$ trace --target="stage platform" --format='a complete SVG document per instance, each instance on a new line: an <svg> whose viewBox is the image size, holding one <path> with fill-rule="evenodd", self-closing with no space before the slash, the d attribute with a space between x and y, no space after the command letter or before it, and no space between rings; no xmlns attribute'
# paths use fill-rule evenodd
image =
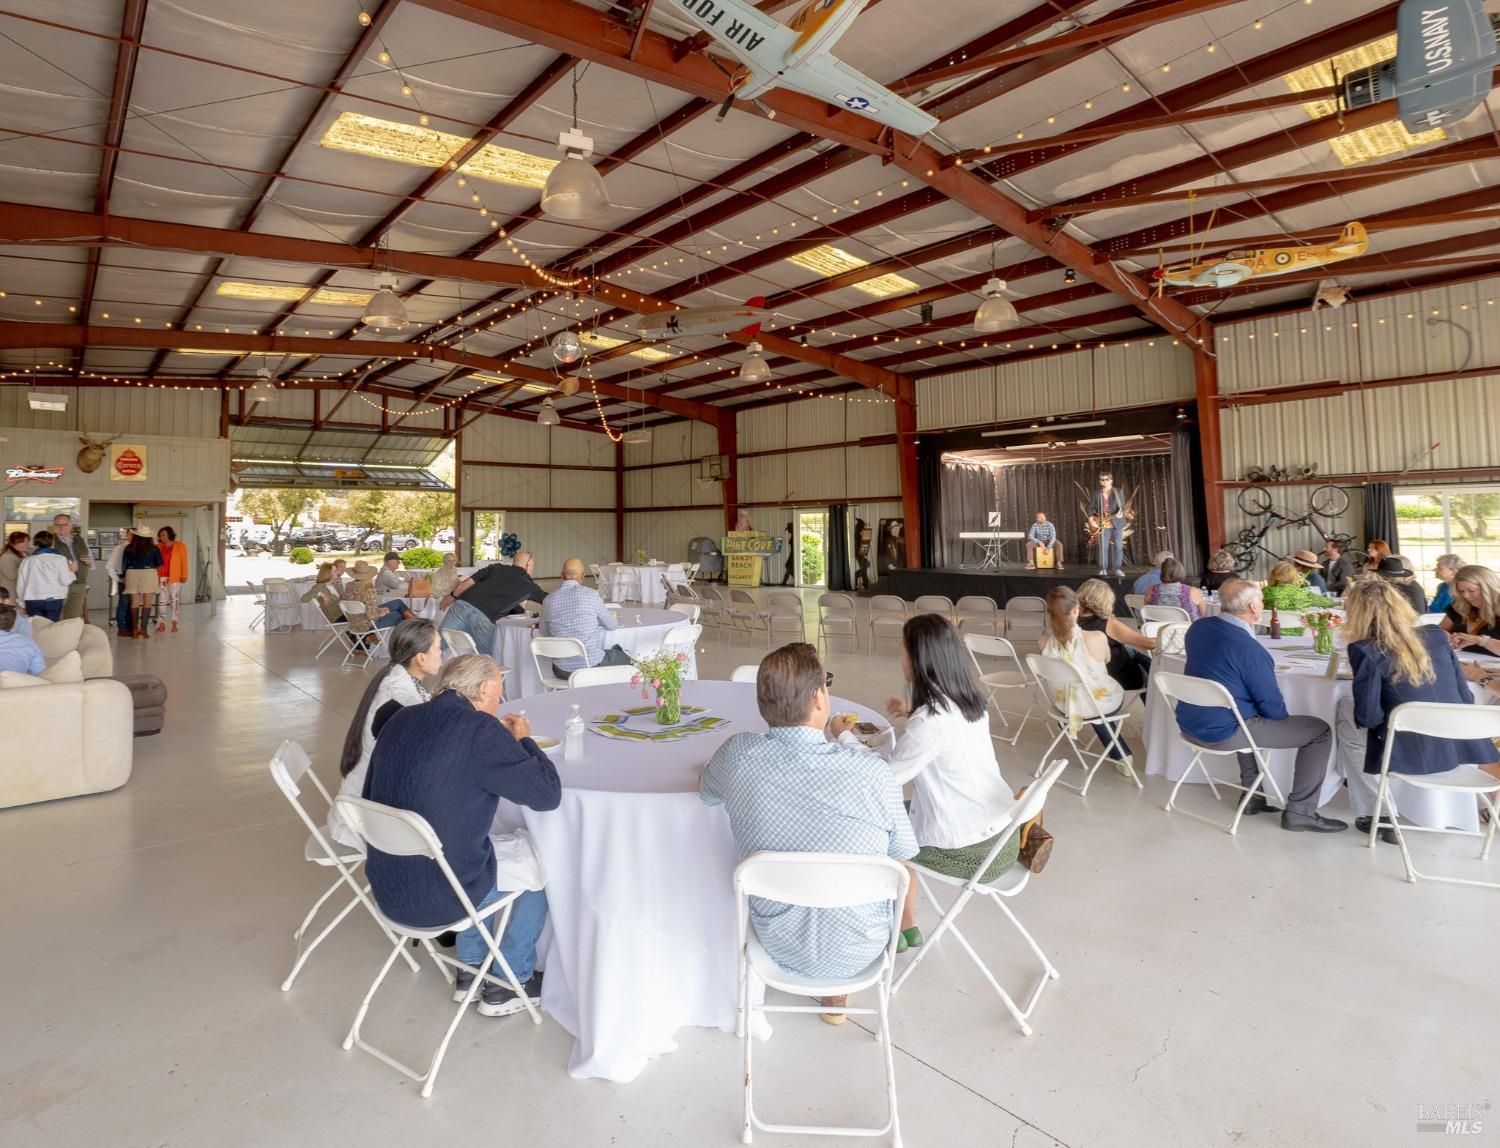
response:
<svg viewBox="0 0 1500 1148"><path fill-rule="evenodd" d="M1045 597L1054 586L1061 584L1075 588L1091 578L1099 577L1094 569L1084 566L1071 566L1061 572L1050 570L1026 570L1023 564L1007 564L996 570L959 567L902 569L891 569L872 590L877 593L892 593L910 602L926 594L945 596L956 602L958 598L969 595L991 597L1002 609L1009 598L1024 596ZM1117 613L1121 616L1130 616L1123 600L1137 578L1152 568L1147 566L1126 566L1124 578L1110 576L1105 579L1117 589Z"/></svg>

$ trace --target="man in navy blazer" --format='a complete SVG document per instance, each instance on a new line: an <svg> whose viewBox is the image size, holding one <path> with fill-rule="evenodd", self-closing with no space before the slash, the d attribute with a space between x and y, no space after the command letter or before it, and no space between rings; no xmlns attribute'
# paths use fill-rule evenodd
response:
<svg viewBox="0 0 1500 1148"><path fill-rule="evenodd" d="M1346 822L1322 816L1316 809L1332 746L1331 728L1325 721L1308 715L1288 714L1270 653L1256 639L1253 626L1262 614L1262 594L1256 583L1232 578L1220 587L1221 615L1196 620L1186 635L1186 674L1219 682L1227 689L1260 749L1297 749L1293 781L1280 827L1290 831L1334 832L1347 829ZM1249 745L1229 709L1179 704L1177 711L1178 724L1188 740L1212 749L1247 749ZM1259 769L1252 752L1238 754L1241 784L1248 787L1255 779ZM1276 812L1259 793L1246 806L1245 813Z"/></svg>

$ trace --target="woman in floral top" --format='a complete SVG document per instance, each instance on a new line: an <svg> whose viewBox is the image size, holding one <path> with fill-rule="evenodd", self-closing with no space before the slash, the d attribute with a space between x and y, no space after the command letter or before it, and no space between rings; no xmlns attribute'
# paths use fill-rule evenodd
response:
<svg viewBox="0 0 1500 1148"><path fill-rule="evenodd" d="M1302 573L1296 565L1289 561L1282 561L1273 567L1263 591L1263 605L1268 612L1273 609L1280 611L1298 611L1327 605L1327 600L1304 585ZM1300 636L1305 631L1299 626L1290 627L1282 626L1281 633L1285 636Z"/></svg>
<svg viewBox="0 0 1500 1148"><path fill-rule="evenodd" d="M1189 623L1203 616L1204 600L1201 590L1184 582L1185 568L1176 557L1169 557L1161 563L1161 582L1147 590L1143 600L1143 604L1178 607L1187 613Z"/></svg>
<svg viewBox="0 0 1500 1148"><path fill-rule="evenodd" d="M1056 586L1047 596L1047 632L1040 644L1042 655L1066 662L1077 670L1084 684L1066 687L1066 699L1062 689L1053 689L1053 701L1068 714L1070 731L1076 733L1085 720L1099 713L1108 716L1119 710L1123 701L1123 688L1107 673L1109 650L1105 633L1080 630L1077 624L1080 607L1076 592L1068 586ZM1105 723L1090 723L1118 773L1127 774L1126 764L1132 757L1122 738L1114 739Z"/></svg>

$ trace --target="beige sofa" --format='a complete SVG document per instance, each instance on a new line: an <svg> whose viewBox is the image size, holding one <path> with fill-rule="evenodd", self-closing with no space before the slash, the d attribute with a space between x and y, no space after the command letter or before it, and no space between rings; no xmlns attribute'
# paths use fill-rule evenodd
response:
<svg viewBox="0 0 1500 1148"><path fill-rule="evenodd" d="M5 751L0 756L0 809L119 788L130 778L133 760L133 714L131 693L123 683L107 678L66 684L0 689L0 729L5 730Z"/></svg>
<svg viewBox="0 0 1500 1148"><path fill-rule="evenodd" d="M84 624L80 638L75 648L80 655L85 679L108 678L113 675L113 653L106 631L100 627ZM42 636L54 623L42 618L32 618L33 634L50 662L54 660L53 652L49 650Z"/></svg>

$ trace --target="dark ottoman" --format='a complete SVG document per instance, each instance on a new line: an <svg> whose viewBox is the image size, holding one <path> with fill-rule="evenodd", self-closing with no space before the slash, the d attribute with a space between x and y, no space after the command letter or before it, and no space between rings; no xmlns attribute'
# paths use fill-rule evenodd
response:
<svg viewBox="0 0 1500 1148"><path fill-rule="evenodd" d="M132 695L135 737L159 733L163 726L167 691L161 680L153 675L141 674L137 675L118 675L116 679L126 685Z"/></svg>

